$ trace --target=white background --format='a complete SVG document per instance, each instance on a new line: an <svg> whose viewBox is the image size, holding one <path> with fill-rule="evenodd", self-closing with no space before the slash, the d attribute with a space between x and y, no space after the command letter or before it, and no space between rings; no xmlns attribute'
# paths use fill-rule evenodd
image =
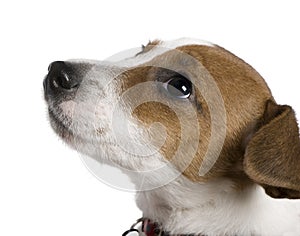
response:
<svg viewBox="0 0 300 236"><path fill-rule="evenodd" d="M300 7L298 1L229 1L154 1L115 1L96 1L20 0L13 0L0 2L0 112L0 138L0 235L8 236L13 235L85 236L120 235L142 213L135 207L133 194L116 190L101 183L83 165L78 154L67 148L54 134L47 123L46 108L42 94L42 81L50 61L76 58L103 59L117 52L144 44L150 39L172 39L185 36L209 40L228 49L248 62L261 73L268 83L278 103L292 105L300 118L299 66L300 46Z"/></svg>

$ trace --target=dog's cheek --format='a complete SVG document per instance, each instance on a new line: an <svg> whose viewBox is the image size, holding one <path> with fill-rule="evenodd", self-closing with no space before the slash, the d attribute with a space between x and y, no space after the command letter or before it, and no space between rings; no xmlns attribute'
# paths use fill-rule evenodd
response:
<svg viewBox="0 0 300 236"><path fill-rule="evenodd" d="M134 110L133 115L143 127L149 130L150 134L151 140L157 140L158 136L165 135L163 144L159 147L156 146L163 157L168 161L172 163L175 168L192 181L204 181L203 177L199 176L199 170L208 147L210 136L210 128L209 115L205 116L199 115L198 120L200 130L199 143L195 144L197 147L190 147L195 141L187 139L187 143L183 143L182 133L180 121L175 112L165 105L157 102L147 102L139 106ZM151 132L151 126L156 123L159 123L163 129L161 129ZM194 125L191 124L189 128L194 129Z"/></svg>
<svg viewBox="0 0 300 236"><path fill-rule="evenodd" d="M206 157L206 155L211 137L211 124L208 117L199 116L198 119L198 123L200 130L199 138L199 142L195 153L188 154L190 149L187 149L187 155L192 155L193 155L191 159L187 156L187 159L184 159L189 161L189 163L188 164L183 162L179 164L181 166L185 165L184 172L183 170L183 175L193 182L196 181L204 181L206 178L206 176L200 176L199 171L200 173L200 168L205 158L209 158L210 157Z"/></svg>
<svg viewBox="0 0 300 236"><path fill-rule="evenodd" d="M133 116L139 123L143 128L148 130L151 142L156 147L166 160L171 161L180 143L181 135L180 122L174 111L173 111L167 106L163 104L156 102L148 102L142 104L135 108L133 112ZM156 142L158 139L161 140L158 144ZM161 145L158 147L155 145Z"/></svg>

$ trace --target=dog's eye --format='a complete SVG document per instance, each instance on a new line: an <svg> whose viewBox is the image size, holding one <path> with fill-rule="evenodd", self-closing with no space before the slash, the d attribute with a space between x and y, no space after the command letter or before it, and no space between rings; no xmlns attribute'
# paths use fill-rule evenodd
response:
<svg viewBox="0 0 300 236"><path fill-rule="evenodd" d="M171 96L182 99L187 98L191 95L192 91L192 85L191 81L186 78L185 77L180 75L176 75L163 84L164 87Z"/></svg>

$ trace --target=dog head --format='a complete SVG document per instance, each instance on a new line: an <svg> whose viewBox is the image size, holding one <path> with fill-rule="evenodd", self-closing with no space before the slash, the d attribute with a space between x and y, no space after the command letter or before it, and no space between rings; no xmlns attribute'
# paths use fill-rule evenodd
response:
<svg viewBox="0 0 300 236"><path fill-rule="evenodd" d="M167 42L157 41L151 42L135 55L116 61L91 61L79 60L53 62L49 67L49 71L44 81L45 98L48 104L50 122L55 131L67 143L80 152L98 160L118 166L139 184L143 182L145 190L164 185L181 174L193 182L203 182L224 177L232 179L238 189L253 183L259 184L265 188L267 194L276 198L300 198L300 147L299 132L294 112L291 107L276 104L268 87L262 77L249 65L231 53L216 45L196 40L181 39Z"/></svg>

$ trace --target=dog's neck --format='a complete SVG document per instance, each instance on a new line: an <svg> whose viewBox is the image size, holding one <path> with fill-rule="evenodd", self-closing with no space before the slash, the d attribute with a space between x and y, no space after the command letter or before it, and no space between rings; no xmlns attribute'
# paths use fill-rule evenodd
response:
<svg viewBox="0 0 300 236"><path fill-rule="evenodd" d="M299 225L300 219L294 206L284 200L275 200L267 196L262 188L254 184L242 190L237 190L232 181L226 179L203 183L193 183L182 176L164 186L156 189L143 192L137 193L137 205L143 211L143 216L161 224L165 230L169 231L173 234L189 234L187 233L210 235L279 235L290 230L295 233L295 225Z"/></svg>

